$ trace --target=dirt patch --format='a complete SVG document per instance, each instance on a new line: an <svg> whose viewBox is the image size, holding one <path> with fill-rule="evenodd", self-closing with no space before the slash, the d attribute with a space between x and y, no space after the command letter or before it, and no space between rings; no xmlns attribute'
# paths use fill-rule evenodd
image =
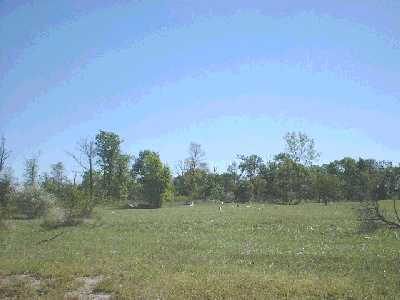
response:
<svg viewBox="0 0 400 300"><path fill-rule="evenodd" d="M18 282L22 282L30 284L32 287L36 287L40 285L41 281L38 279L30 275L23 274L21 275L14 275L4 276L0 276L0 286L3 286L12 285Z"/></svg>
<svg viewBox="0 0 400 300"><path fill-rule="evenodd" d="M82 285L82 287L75 291L70 292L66 293L64 298L67 299L91 300L107 300L111 299L111 295L110 294L100 293L94 293L94 291L96 287L100 282L104 280L104 276L98 276L94 277L85 277L77 278L76 281L80 282Z"/></svg>
<svg viewBox="0 0 400 300"><path fill-rule="evenodd" d="M27 274L21 274L17 275L0 275L0 299L5 299L9 300L16 299L31 299L43 296L49 292L45 285L49 281ZM81 286L79 289L65 293L64 299L95 300L108 300L112 299L111 294L105 293L96 293L95 290L98 284L105 279L103 276L98 276L94 277L81 277L76 279L76 282Z"/></svg>
<svg viewBox="0 0 400 300"><path fill-rule="evenodd" d="M26 297L34 295L42 295L46 293L45 289L43 287L42 280L35 277L31 275L23 274L18 275L12 275L4 276L0 275L0 299L14 299Z"/></svg>

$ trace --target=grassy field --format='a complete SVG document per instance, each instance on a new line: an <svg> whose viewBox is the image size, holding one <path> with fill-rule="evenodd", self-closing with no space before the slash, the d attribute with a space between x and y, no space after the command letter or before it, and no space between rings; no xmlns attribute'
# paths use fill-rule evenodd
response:
<svg viewBox="0 0 400 300"><path fill-rule="evenodd" d="M92 294L111 295L112 299L230 299L234 298L249 299L400 299L400 231L381 229L373 233L361 233L358 229L356 203L334 204L327 207L317 204L306 204L294 206L285 206L254 204L237 207L225 205L220 213L216 205L196 205L192 207L173 207L156 210L122 210L98 208L93 219L79 226L46 231L39 226L40 220L30 221L11 221L0 234L0 298L12 297L63 299L67 293L82 289L83 281L78 278L99 278L92 286ZM58 235L62 234L47 242L39 242Z"/></svg>

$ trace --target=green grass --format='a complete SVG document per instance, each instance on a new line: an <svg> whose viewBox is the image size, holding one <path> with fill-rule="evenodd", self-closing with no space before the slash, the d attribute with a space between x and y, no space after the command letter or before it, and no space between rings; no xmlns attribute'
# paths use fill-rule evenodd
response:
<svg viewBox="0 0 400 300"><path fill-rule="evenodd" d="M359 233L356 210L357 204L343 203L326 206L315 204L288 206L253 204L249 208L244 205L238 208L226 204L220 213L215 205L200 205L192 207L171 207L155 210L129 210L97 209L93 220L78 226L53 230L43 230L39 225L41 220L29 221L14 221L14 228L0 232L0 274L5 275L26 273L42 279L41 297L53 299L62 298L64 293L77 288L76 277L103 275L106 279L95 288L96 292L112 293L115 298L160 299L324 299L400 299L400 232L383 228L373 233ZM0 297L15 290L21 295L31 295L32 291L22 284L0 289ZM54 235L63 230L63 235L46 243L37 243Z"/></svg>

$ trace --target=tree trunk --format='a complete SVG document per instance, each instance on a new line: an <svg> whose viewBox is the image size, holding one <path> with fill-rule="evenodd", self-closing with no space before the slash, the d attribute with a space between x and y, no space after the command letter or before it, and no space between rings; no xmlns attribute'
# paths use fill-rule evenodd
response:
<svg viewBox="0 0 400 300"><path fill-rule="evenodd" d="M89 188L90 200L92 204L93 198L93 167L92 160L93 159L89 158Z"/></svg>

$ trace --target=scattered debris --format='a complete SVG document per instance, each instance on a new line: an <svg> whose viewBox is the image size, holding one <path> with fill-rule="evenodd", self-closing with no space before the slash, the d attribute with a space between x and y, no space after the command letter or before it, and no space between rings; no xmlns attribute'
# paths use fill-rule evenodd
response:
<svg viewBox="0 0 400 300"><path fill-rule="evenodd" d="M15 284L15 282L23 282L27 283L34 288L39 287L42 281L36 278L31 275L23 274L20 275L14 275L4 276L0 276L0 287L10 285Z"/></svg>
<svg viewBox="0 0 400 300"><path fill-rule="evenodd" d="M104 276L98 276L94 277L84 277L78 278L75 280L83 285L80 288L74 291L67 292L64 297L66 299L93 300L108 300L112 298L112 294L102 293L98 293L94 292L98 284L104 280ZM46 294L46 289L43 289L43 283L47 281L29 274L19 274L17 275L6 275L4 276L0 275L0 290L5 289L12 287L21 283L28 286L34 290L35 290L38 296ZM3 299L15 299L14 295L0 294L0 297L6 297Z"/></svg>
<svg viewBox="0 0 400 300"><path fill-rule="evenodd" d="M38 295L42 295L46 294L46 289L43 289L42 280L39 279L31 275L25 274L20 274L16 275L6 275L4 276L0 275L0 299L19 299L21 295L18 295L18 293L21 288L21 284L26 288L32 289Z"/></svg>
<svg viewBox="0 0 400 300"><path fill-rule="evenodd" d="M65 299L69 299L90 300L106 300L111 299L111 295L110 294L100 293L94 293L94 290L99 283L104 280L104 276L98 276L94 277L83 277L75 279L84 285L81 288L76 291L69 292L65 294Z"/></svg>

